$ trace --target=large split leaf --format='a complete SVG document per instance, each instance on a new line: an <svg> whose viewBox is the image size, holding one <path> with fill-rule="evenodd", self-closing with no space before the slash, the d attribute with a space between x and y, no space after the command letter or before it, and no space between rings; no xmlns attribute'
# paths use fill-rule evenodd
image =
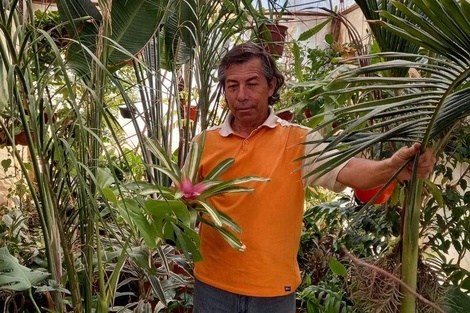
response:
<svg viewBox="0 0 470 313"><path fill-rule="evenodd" d="M16 258L10 254L7 248L3 247L4 248L0 248L0 289L3 289L17 291L21 291L28 290L51 275L48 273L30 269L24 266L22 266Z"/></svg>

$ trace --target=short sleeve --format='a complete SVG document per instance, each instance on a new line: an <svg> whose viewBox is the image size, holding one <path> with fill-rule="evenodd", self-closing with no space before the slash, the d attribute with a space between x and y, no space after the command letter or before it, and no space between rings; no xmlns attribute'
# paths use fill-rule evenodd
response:
<svg viewBox="0 0 470 313"><path fill-rule="evenodd" d="M305 176L317 168L328 160L328 158L317 161L316 162L313 156L312 158L307 158L302 160L302 174L304 187L311 186L321 186L335 192L341 192L347 187L337 181L337 177L342 168L350 161L347 161L334 168L332 168L327 172L321 175L317 174L306 177ZM327 144L323 143L321 144L304 144L304 156L312 153L322 151L326 148ZM312 132L307 134L306 138L306 142L315 141L321 139L322 137L319 132ZM331 151L328 153L333 153L336 151Z"/></svg>

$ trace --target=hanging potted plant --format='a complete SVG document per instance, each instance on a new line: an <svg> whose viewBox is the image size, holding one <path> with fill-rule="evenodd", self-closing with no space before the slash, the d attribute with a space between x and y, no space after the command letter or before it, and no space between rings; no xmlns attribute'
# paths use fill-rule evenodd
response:
<svg viewBox="0 0 470 313"><path fill-rule="evenodd" d="M263 7L262 1L258 0L258 11L252 6L251 1L243 1L253 17L254 24L253 31L254 41L258 41L267 51L271 53L273 57L279 57L283 55L284 45L287 38L287 34L288 26L278 23L285 18L283 16L287 9L288 0L284 0L282 5L277 3L277 0L267 0L267 7Z"/></svg>
<svg viewBox="0 0 470 313"><path fill-rule="evenodd" d="M291 122L293 120L294 116L294 112L288 109L275 113L275 115L282 119L287 120L285 121Z"/></svg>
<svg viewBox="0 0 470 313"><path fill-rule="evenodd" d="M288 0L283 0L284 2L279 5L277 0L267 0L267 8L266 12L262 6L262 1L260 0L258 2L258 6L264 17L268 16L269 17L265 22L261 23L259 31L262 43L271 54L275 57L279 57L283 55L284 47L287 36L288 27L279 23L283 19L283 16L287 9Z"/></svg>
<svg viewBox="0 0 470 313"><path fill-rule="evenodd" d="M261 32L261 37L266 40L264 44L265 44L267 50L275 57L279 57L283 55L284 47L285 39L286 41L288 26L277 24L267 23L262 25Z"/></svg>
<svg viewBox="0 0 470 313"><path fill-rule="evenodd" d="M28 146L28 131L33 142L35 137L29 126L25 128L19 116L12 116L7 113L4 114L2 114L3 121L2 126L0 130L0 146L14 146L12 145ZM25 110L24 113L28 123L29 123L29 116L28 111ZM47 119L47 116L44 117Z"/></svg>

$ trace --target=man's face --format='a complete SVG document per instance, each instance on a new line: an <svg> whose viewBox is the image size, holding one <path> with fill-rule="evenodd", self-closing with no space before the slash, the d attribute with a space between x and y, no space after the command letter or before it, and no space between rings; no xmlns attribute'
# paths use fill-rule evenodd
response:
<svg viewBox="0 0 470 313"><path fill-rule="evenodd" d="M261 60L256 57L244 63L231 65L226 71L225 86L225 96L228 106L235 118L232 125L236 127L251 131L256 128L264 122L268 115L268 98L273 95L275 87L275 78L269 84L263 74Z"/></svg>

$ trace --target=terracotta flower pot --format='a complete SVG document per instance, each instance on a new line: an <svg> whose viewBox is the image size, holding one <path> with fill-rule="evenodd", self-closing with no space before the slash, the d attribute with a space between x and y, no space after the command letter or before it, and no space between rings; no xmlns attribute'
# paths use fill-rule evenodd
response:
<svg viewBox="0 0 470 313"><path fill-rule="evenodd" d="M277 116L285 120L290 122L292 121L294 117L294 113L293 112L289 110L287 110L280 112L276 113L276 117Z"/></svg>
<svg viewBox="0 0 470 313"><path fill-rule="evenodd" d="M304 112L305 117L307 118L311 118L312 116L312 114L309 108L306 108Z"/></svg>
<svg viewBox="0 0 470 313"><path fill-rule="evenodd" d="M195 121L197 115L198 107L194 105L190 106L189 107L189 119L193 121ZM184 105L184 110L185 118L187 118L188 114L188 106L186 105Z"/></svg>
<svg viewBox="0 0 470 313"><path fill-rule="evenodd" d="M287 31L288 27L284 25L274 24L265 24L266 29L271 33L268 36L267 34L263 35L264 39L269 41L264 43L266 48L273 56L278 57L282 56L284 48L284 44L286 39Z"/></svg>
<svg viewBox="0 0 470 313"><path fill-rule="evenodd" d="M49 117L47 113L46 112L42 113L44 114L44 122L47 123L49 122ZM53 122L51 123L55 123L57 120L57 113L53 113L51 121Z"/></svg>
<svg viewBox="0 0 470 313"><path fill-rule="evenodd" d="M26 146L28 145L27 136L25 132L21 132L21 133L15 135L15 144L18 145ZM34 140L34 134L30 133L32 134L30 134L33 140Z"/></svg>

